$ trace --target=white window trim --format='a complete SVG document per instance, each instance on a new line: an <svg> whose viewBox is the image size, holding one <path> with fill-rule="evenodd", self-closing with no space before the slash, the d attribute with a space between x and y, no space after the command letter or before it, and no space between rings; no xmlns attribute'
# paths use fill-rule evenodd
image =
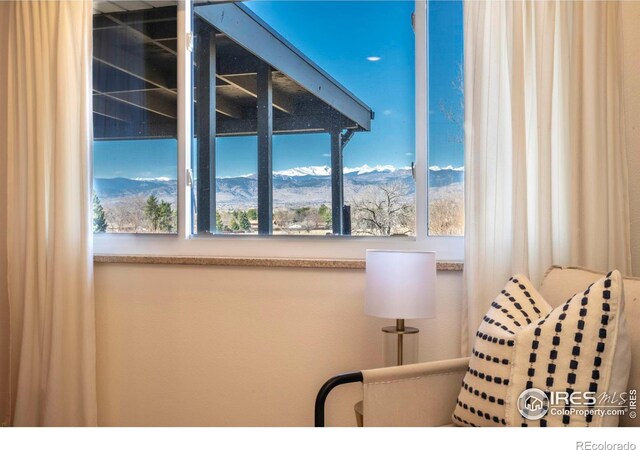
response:
<svg viewBox="0 0 640 450"><path fill-rule="evenodd" d="M178 1L177 20L178 24L178 232L174 235L132 234L109 234L103 233L94 235L94 255L205 256L250 257L327 258L331 259L364 258L366 248L436 251L438 261L462 261L464 254L464 237L436 237L427 235L428 217L428 195L427 184L428 162L428 70L427 1L415 0L415 54L416 74L415 78L416 154L416 237L367 237L345 236L319 237L237 235L191 236L190 189L187 185L187 170L190 166L191 156L192 82L191 53L188 49L191 30L192 0Z"/></svg>

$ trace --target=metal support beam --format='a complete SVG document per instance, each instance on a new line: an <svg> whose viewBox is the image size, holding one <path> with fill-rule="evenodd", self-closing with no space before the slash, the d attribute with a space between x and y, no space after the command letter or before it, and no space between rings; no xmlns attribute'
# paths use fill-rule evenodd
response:
<svg viewBox="0 0 640 450"><path fill-rule="evenodd" d="M94 59L93 62L93 89L102 92L110 93L111 92L134 91L138 91L151 88L161 90L160 88L150 85L145 81L137 77L124 72L111 66L103 64ZM173 85L173 90L177 87ZM95 43L96 46L100 44Z"/></svg>
<svg viewBox="0 0 640 450"><path fill-rule="evenodd" d="M108 117L122 122L129 123L131 122L133 118L131 109L126 105L108 97L96 96L94 92L93 107L93 112L101 116Z"/></svg>
<svg viewBox="0 0 640 450"><path fill-rule="evenodd" d="M230 88L231 87L235 88L255 98L258 96L256 81L252 75L237 75L223 76L217 75L220 79L228 83ZM285 95L277 92L273 94L273 107L279 110L290 114L294 113L294 105L292 100ZM225 89L221 85L218 89Z"/></svg>
<svg viewBox="0 0 640 450"><path fill-rule="evenodd" d="M343 209L344 201L343 166L342 137L341 130L333 130L330 132L331 140L331 175L332 197L332 224L333 234L340 235L343 233L344 213Z"/></svg>
<svg viewBox="0 0 640 450"><path fill-rule="evenodd" d="M217 89L216 103L215 107L217 112L227 117L235 119L242 119L242 108L235 103L231 100L220 95L219 90L220 86L218 84ZM197 86L194 90L194 92L196 99L196 105L197 103Z"/></svg>
<svg viewBox="0 0 640 450"><path fill-rule="evenodd" d="M152 64L141 56L132 54L124 49L116 47L112 42L107 39L99 38L94 37L94 42L93 53L94 61L105 65L148 83L175 95L173 89L176 85L175 76L174 72L168 73L164 73L156 66Z"/></svg>
<svg viewBox="0 0 640 450"><path fill-rule="evenodd" d="M112 115L110 115L107 113L100 111L94 109L93 113L99 116L101 116L105 118L115 120L119 122L124 122L124 120L116 116Z"/></svg>
<svg viewBox="0 0 640 450"><path fill-rule="evenodd" d="M94 90L94 97L103 96L125 104L169 118L175 119L177 115L177 107L176 98L168 97L153 91L134 91L114 93L107 93Z"/></svg>
<svg viewBox="0 0 640 450"><path fill-rule="evenodd" d="M129 31L133 35L140 39L143 42L147 44L152 44L167 52L177 56L177 52L171 48L163 44L161 41L154 39L134 26L122 21L113 15L108 14L104 16Z"/></svg>
<svg viewBox="0 0 640 450"><path fill-rule="evenodd" d="M235 119L242 119L242 109L238 105L219 95L217 95L216 100L216 111L221 114L228 117Z"/></svg>
<svg viewBox="0 0 640 450"><path fill-rule="evenodd" d="M198 208L197 219L197 225L198 233L215 233L216 221L216 171L215 167L216 103L216 56L215 35L208 26L201 26L198 31L196 52L198 64L197 73L197 146L197 204Z"/></svg>
<svg viewBox="0 0 640 450"><path fill-rule="evenodd" d="M257 75L257 123L258 183L258 226L259 234L272 234L272 213L273 209L272 186L272 146L273 124L273 105L272 72L271 67L265 64L259 68Z"/></svg>
<svg viewBox="0 0 640 450"><path fill-rule="evenodd" d="M95 120L94 131L94 141L107 140L111 141L120 140L142 140L165 139L176 139L177 135L176 120L159 122L145 123L137 121L133 122L125 122L98 112L93 112L101 119Z"/></svg>
<svg viewBox="0 0 640 450"><path fill-rule="evenodd" d="M341 120L337 120L331 116L311 115L296 115L277 118L273 119L273 134L316 133L322 133L341 125L346 127L350 124ZM257 119L251 119L231 120L225 119L220 119L217 124L217 136L233 136L256 135L257 131Z"/></svg>

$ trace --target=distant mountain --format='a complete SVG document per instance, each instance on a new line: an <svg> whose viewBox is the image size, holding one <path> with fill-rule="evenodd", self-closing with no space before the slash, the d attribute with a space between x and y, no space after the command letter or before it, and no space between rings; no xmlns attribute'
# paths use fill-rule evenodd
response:
<svg viewBox="0 0 640 450"><path fill-rule="evenodd" d="M275 172L273 177L274 205L294 205L331 203L331 171L329 166L311 166L294 168ZM130 196L144 196L155 195L162 200L175 201L177 189L177 182L166 178L146 179L111 178L96 178L93 186L102 202L118 201ZM409 194L415 190L410 168L398 168L387 165L365 166L344 169L345 195L356 192L366 187L392 183L405 183ZM232 207L244 207L255 206L257 195L257 180L254 173L242 176L217 178L216 200L221 206ZM429 183L431 187L442 187L464 181L464 168L431 166L429 170Z"/></svg>
<svg viewBox="0 0 640 450"><path fill-rule="evenodd" d="M118 198L142 195L146 197L150 195L155 195L160 198L165 199L171 198L175 199L177 188L177 180L159 178L157 179L140 179L118 178L94 178L94 188L101 201L107 201Z"/></svg>
<svg viewBox="0 0 640 450"><path fill-rule="evenodd" d="M358 167L354 168L350 168L346 167L343 172L346 174L356 174L361 175L371 173L375 173L388 172L393 173L399 170L409 170L410 172L410 167L396 168L391 165L377 165L372 167L365 164L365 165Z"/></svg>
<svg viewBox="0 0 640 450"><path fill-rule="evenodd" d="M274 171L274 176L292 177L303 176L330 176L331 172L331 168L326 165L322 166L310 166L293 168L279 171ZM375 172L390 172L392 173L398 170L409 170L409 167L405 167L400 169L390 165L380 165L370 166L366 164L362 166L353 168L345 167L343 170L344 174L350 174L355 173L360 175ZM254 173L238 176L244 178L256 177ZM222 177L225 178L239 178L237 177ZM450 168L453 170L462 170L460 169L456 169ZM438 171L443 169L437 168Z"/></svg>
<svg viewBox="0 0 640 450"><path fill-rule="evenodd" d="M462 183L464 180L464 167L458 167L456 168L449 166L443 168L436 166L431 166L429 169L429 187L441 187L456 183Z"/></svg>
<svg viewBox="0 0 640 450"><path fill-rule="evenodd" d="M312 176L328 176L332 173L330 167L326 166L315 166L301 167L295 168L279 171L274 171L274 177L289 177Z"/></svg>
<svg viewBox="0 0 640 450"><path fill-rule="evenodd" d="M429 167L429 170L434 172L439 171L448 170L453 171L462 172L464 171L464 167L454 167L450 165L444 167L440 167L440 166L435 165Z"/></svg>

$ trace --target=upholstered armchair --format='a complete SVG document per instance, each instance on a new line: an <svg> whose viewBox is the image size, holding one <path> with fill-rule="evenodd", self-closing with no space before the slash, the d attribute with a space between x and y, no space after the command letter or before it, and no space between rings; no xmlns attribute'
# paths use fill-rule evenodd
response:
<svg viewBox="0 0 640 450"><path fill-rule="evenodd" d="M340 384L355 382L361 382L363 387L362 418L364 426L450 426L461 384L467 370L469 357L448 360L368 370L339 375L327 381L318 394L316 402L316 426L324 426L324 401L332 388ZM553 266L547 271L539 289L543 297L554 307L560 304L605 274L582 268ZM624 278L625 312L631 343L632 358L628 389L640 389L640 278ZM640 419L633 418L628 414L621 417L619 426L640 426Z"/></svg>

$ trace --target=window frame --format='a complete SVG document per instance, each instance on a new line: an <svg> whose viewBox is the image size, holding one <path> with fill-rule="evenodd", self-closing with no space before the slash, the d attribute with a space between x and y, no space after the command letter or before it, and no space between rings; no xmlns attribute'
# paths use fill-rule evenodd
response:
<svg viewBox="0 0 640 450"><path fill-rule="evenodd" d="M415 191L416 235L409 237L327 236L245 235L214 235L200 236L191 234L191 187L188 183L188 172L191 167L192 111L192 68L193 44L192 18L193 0L182 0L177 2L178 55L178 114L177 129L178 151L177 200L178 222L177 233L169 235L101 233L94 234L94 254L101 255L194 256L320 258L334 259L363 258L367 249L427 250L436 252L438 260L462 261L464 254L464 236L428 236L428 13L428 0L415 0L414 26L415 40L415 142L416 146L415 165Z"/></svg>

